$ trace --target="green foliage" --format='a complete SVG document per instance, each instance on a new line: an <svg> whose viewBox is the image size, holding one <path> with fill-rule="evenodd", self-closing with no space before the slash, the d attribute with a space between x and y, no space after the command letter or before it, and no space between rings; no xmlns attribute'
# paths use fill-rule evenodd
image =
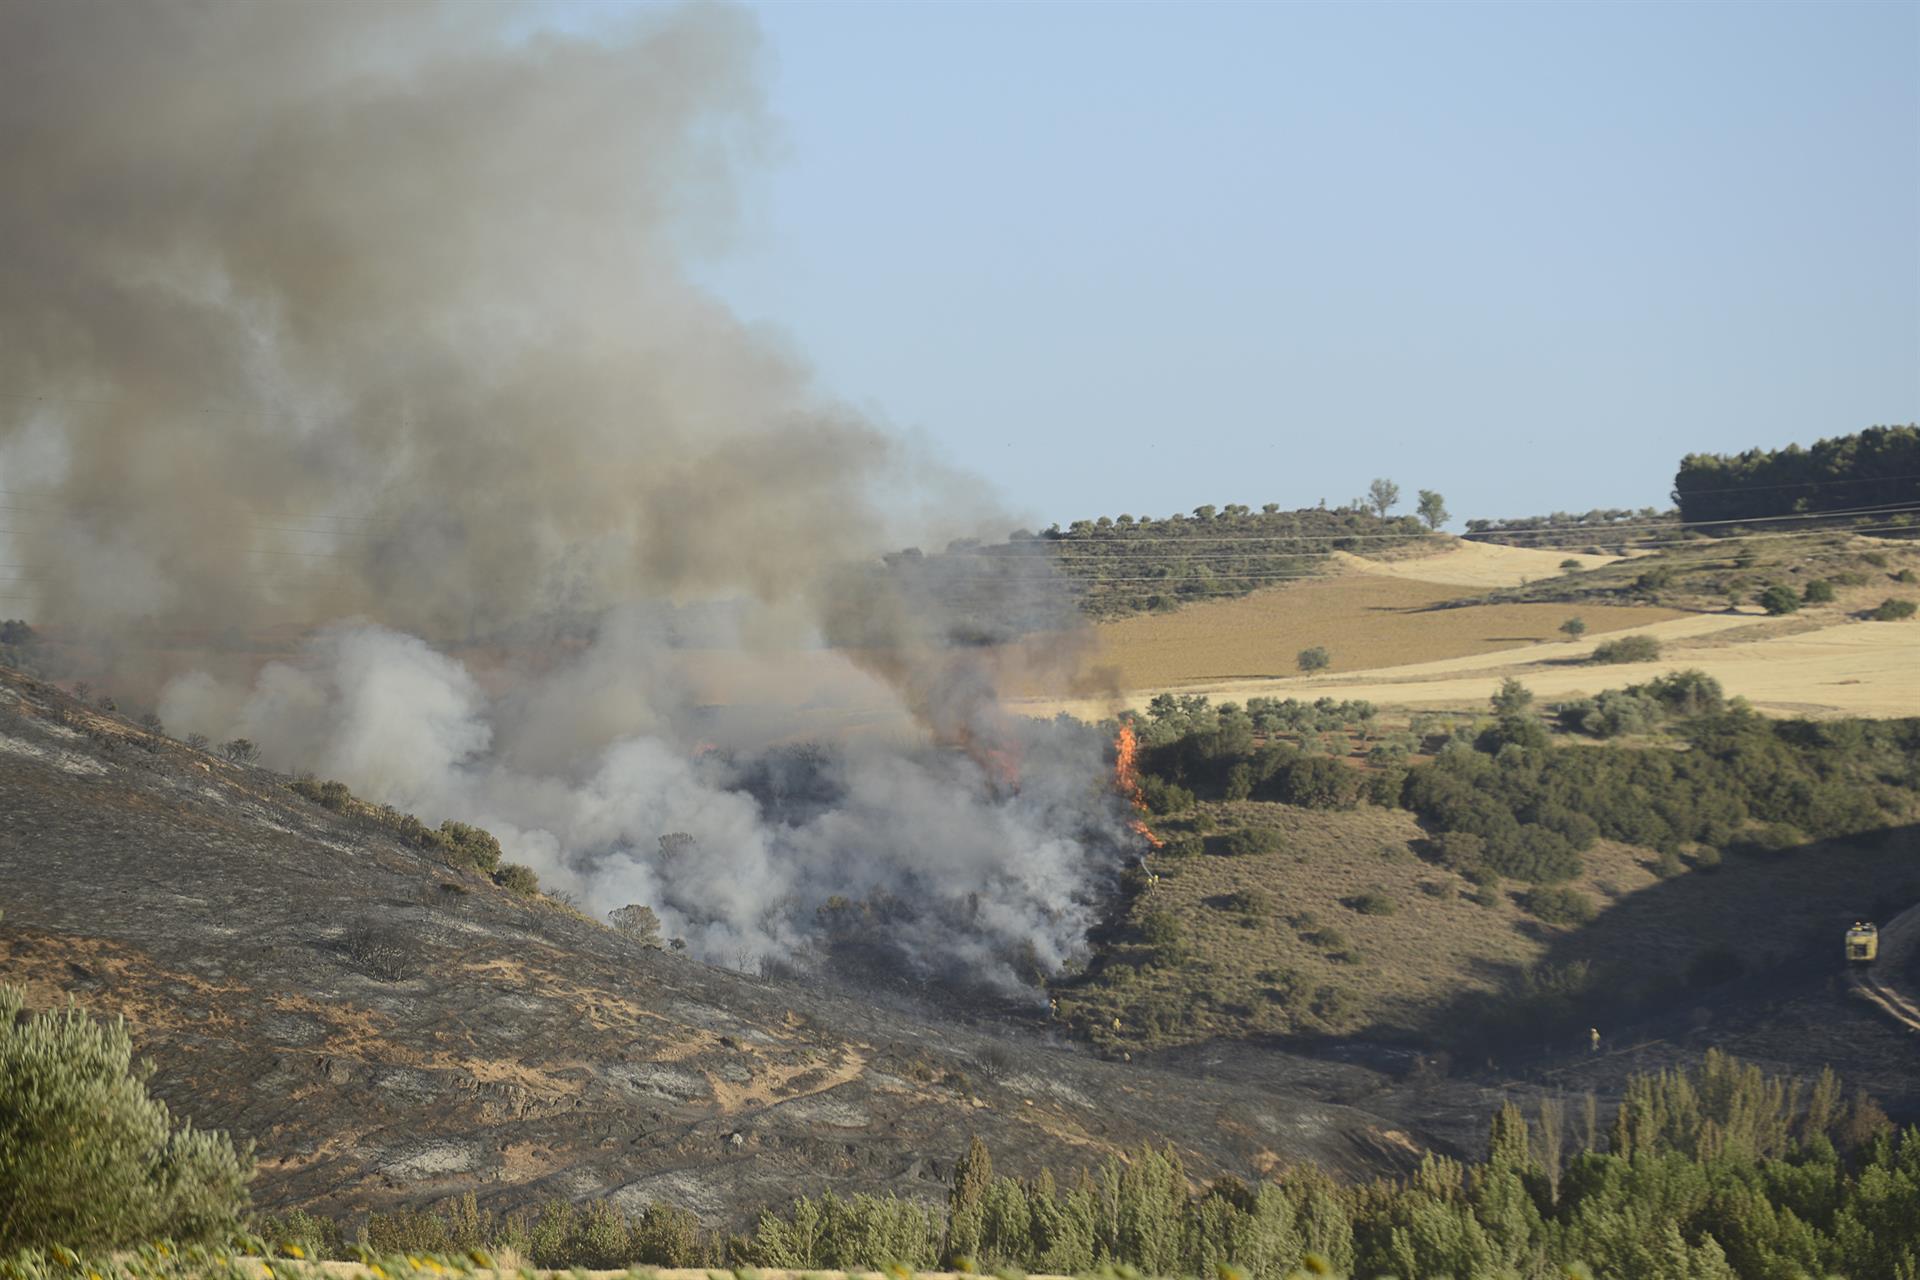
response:
<svg viewBox="0 0 1920 1280"><path fill-rule="evenodd" d="M1538 887L1528 891L1520 897L1522 906L1536 918L1551 924L1582 924L1590 922L1597 914L1593 901L1585 894L1566 888Z"/></svg>
<svg viewBox="0 0 1920 1280"><path fill-rule="evenodd" d="M336 781L321 782L305 778L292 780L288 785L289 789L306 799L336 812L346 811L351 801L351 793L346 784Z"/></svg>
<svg viewBox="0 0 1920 1280"><path fill-rule="evenodd" d="M440 833L443 838L442 847L450 864L472 868L485 874L490 874L500 867L501 848L497 839L486 830L462 822L447 820L442 823Z"/></svg>
<svg viewBox="0 0 1920 1280"><path fill-rule="evenodd" d="M1910 811L1910 794L1920 782L1920 721L1770 721L1737 705L1686 720L1677 730L1691 750L1586 746L1502 750L1496 758L1454 745L1410 773L1402 801L1437 830L1467 832L1485 840L1484 862L1517 879L1563 879L1577 871L1577 849L1595 834L1651 848L1672 850L1693 842L1719 846L1752 823L1785 823L1816 839L1851 834L1881 826ZM1650 696L1664 706L1711 705L1717 691L1682 672ZM1564 837L1563 846L1540 834Z"/></svg>
<svg viewBox="0 0 1920 1280"><path fill-rule="evenodd" d="M1555 710L1561 724L1571 730L1602 738L1655 732L1673 719L1719 714L1727 707L1723 690L1715 679L1697 670L1685 670L1620 690L1609 690L1591 698L1560 705Z"/></svg>
<svg viewBox="0 0 1920 1280"><path fill-rule="evenodd" d="M1281 847L1281 838L1278 832L1272 828L1260 826L1246 826L1230 832L1222 842L1226 851L1235 856L1248 856L1273 852Z"/></svg>
<svg viewBox="0 0 1920 1280"><path fill-rule="evenodd" d="M1674 484L1674 496L1685 521L1745 520L1911 503L1917 494L1913 476L1920 472L1920 426L1876 426L1855 434L1820 441L1809 448L1794 445L1778 450L1752 449L1736 455L1691 454L1682 460Z"/></svg>
<svg viewBox="0 0 1920 1280"><path fill-rule="evenodd" d="M1297 663L1300 671L1311 674L1326 669L1331 663L1331 654L1324 646L1314 646L1303 650L1297 655Z"/></svg>
<svg viewBox="0 0 1920 1280"><path fill-rule="evenodd" d="M1357 913L1370 916L1390 916L1398 911L1398 901L1386 891L1372 888L1347 900L1347 905Z"/></svg>
<svg viewBox="0 0 1920 1280"><path fill-rule="evenodd" d="M1386 478L1375 478L1369 486L1368 499L1376 514L1383 518L1400 501L1400 491L1396 483Z"/></svg>
<svg viewBox="0 0 1920 1280"><path fill-rule="evenodd" d="M1162 908L1145 912L1139 919L1140 938L1149 950L1155 963L1166 965L1176 964L1185 956L1185 939L1178 920L1171 912Z"/></svg>
<svg viewBox="0 0 1920 1280"><path fill-rule="evenodd" d="M643 904L629 904L609 912L609 919L614 928L650 948L659 949L662 944L660 919L651 908Z"/></svg>
<svg viewBox="0 0 1920 1280"><path fill-rule="evenodd" d="M1920 606L1916 606L1916 602L1910 599L1888 598L1868 613L1868 619L1876 621L1896 621L1912 618Z"/></svg>
<svg viewBox="0 0 1920 1280"><path fill-rule="evenodd" d="M246 1185L252 1174L250 1148L236 1149L225 1134L196 1131L187 1123L177 1125L165 1104L147 1094L145 1067L135 1065L125 1024L96 1022L77 1008L26 1015L24 991L0 986L0 1254L70 1244L106 1251L165 1236L185 1241L214 1241L236 1232L248 1213Z"/></svg>
<svg viewBox="0 0 1920 1280"><path fill-rule="evenodd" d="M1764 589L1758 597L1758 602L1769 615L1783 615L1795 612L1801 607L1801 600L1791 587L1784 584L1773 584Z"/></svg>
<svg viewBox="0 0 1920 1280"><path fill-rule="evenodd" d="M1598 664L1621 664L1654 661L1660 657L1661 650L1657 638L1645 635L1630 635L1598 643L1589 660Z"/></svg>
<svg viewBox="0 0 1920 1280"><path fill-rule="evenodd" d="M1576 616L1567 618L1558 629L1571 640L1578 640L1587 632L1587 625L1582 618Z"/></svg>
<svg viewBox="0 0 1920 1280"><path fill-rule="evenodd" d="M1807 604L1831 603L1835 597L1835 590L1833 582L1823 579L1816 579L1806 583L1802 592L1802 603Z"/></svg>
<svg viewBox="0 0 1920 1280"><path fill-rule="evenodd" d="M526 896L533 896L539 892L539 883L537 875L532 869L520 864L503 864L493 875L494 882L511 892Z"/></svg>
<svg viewBox="0 0 1920 1280"><path fill-rule="evenodd" d="M1437 530L1449 517L1443 497L1438 491L1418 490L1417 514L1428 526L1430 530Z"/></svg>

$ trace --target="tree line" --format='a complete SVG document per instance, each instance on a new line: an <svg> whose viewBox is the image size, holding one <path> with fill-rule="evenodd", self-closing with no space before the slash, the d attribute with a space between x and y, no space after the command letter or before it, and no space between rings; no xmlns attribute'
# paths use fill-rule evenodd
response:
<svg viewBox="0 0 1920 1280"><path fill-rule="evenodd" d="M1752 449L1736 454L1691 454L1682 459L1674 481L1673 496L1685 521L1752 520L1801 514L1920 504L1920 425L1875 426L1850 435L1819 440L1809 448L1794 444L1776 450Z"/></svg>

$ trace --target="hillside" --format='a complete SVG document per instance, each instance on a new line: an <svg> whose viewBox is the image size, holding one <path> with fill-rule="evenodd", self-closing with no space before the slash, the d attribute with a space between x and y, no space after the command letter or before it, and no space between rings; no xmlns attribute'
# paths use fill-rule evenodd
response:
<svg viewBox="0 0 1920 1280"><path fill-rule="evenodd" d="M1425 1143L1398 1120L1341 1102L1374 1097L1397 1114L1412 1107L1385 1076L1357 1068L1278 1058L1264 1086L1220 1086L1053 1047L1033 1021L966 1024L891 1000L830 995L809 981L753 979L652 950L547 900L517 896L291 793L282 778L156 738L13 673L0 672L0 862L9 889L0 931L0 981L24 984L41 1007L72 998L130 1021L138 1048L157 1063L156 1090L182 1113L260 1144L257 1204L313 1206L344 1215L476 1189L495 1208L612 1193L628 1205L662 1197L719 1225L823 1187L940 1197L951 1160L979 1133L1008 1168L1073 1167L1149 1140L1175 1139L1198 1170L1254 1174L1277 1163L1312 1161L1353 1176L1397 1168Z"/></svg>

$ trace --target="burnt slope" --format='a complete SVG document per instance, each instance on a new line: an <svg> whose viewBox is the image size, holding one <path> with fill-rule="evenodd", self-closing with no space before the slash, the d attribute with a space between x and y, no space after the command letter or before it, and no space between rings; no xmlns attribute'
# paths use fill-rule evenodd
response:
<svg viewBox="0 0 1920 1280"><path fill-rule="evenodd" d="M652 951L548 901L513 897L478 875L444 866L378 828L307 803L267 771L231 765L82 706L47 686L0 671L0 874L7 888L0 928L0 981L26 984L38 1006L72 995L97 1012L123 1015L157 1070L153 1087L184 1115L259 1143L258 1202L348 1212L431 1200L473 1187L498 1208L555 1195L670 1199L717 1223L825 1186L934 1195L969 1134L980 1133L1008 1171L1073 1167L1146 1140L1174 1140L1200 1173L1253 1174L1307 1160L1356 1176L1402 1166L1424 1142L1346 1101L1384 1095L1384 1079L1363 1069L1272 1056L1258 1084L1225 1084L1108 1061L1039 1041L883 1009L795 981L761 981ZM365 933L388 943L385 954L354 944Z"/></svg>

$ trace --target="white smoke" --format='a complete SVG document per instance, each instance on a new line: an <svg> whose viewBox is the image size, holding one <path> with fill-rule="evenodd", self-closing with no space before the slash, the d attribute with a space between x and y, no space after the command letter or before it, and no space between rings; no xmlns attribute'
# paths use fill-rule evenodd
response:
<svg viewBox="0 0 1920 1280"><path fill-rule="evenodd" d="M724 240L736 174L770 136L757 90L757 34L747 13L719 4L642 8L596 35L538 32L540 8L441 0L82 3L0 0L0 368L0 483L12 496L0 553L38 600L16 611L89 649L123 701L152 696L173 731L253 739L273 766L342 780L371 800L493 828L510 853L595 911L643 901L703 955L733 963L832 934L815 913L836 897L919 934L909 948L929 969L1030 947L1043 966L1070 953L1114 859L1099 743L1004 717L995 690L1005 667L1071 676L1079 649L1064 638L989 648L1009 630L1054 627L1070 609L1035 556L976 582L946 566L911 590L878 568L883 549L1010 528L977 489L821 393L793 353L739 323L692 281L681 257ZM779 682L776 662L829 638L847 658L825 692L890 690L895 719L921 727L909 743L836 745L803 804L776 803L744 762L710 751L682 626L734 658L728 702ZM261 664L257 653L284 635L308 637L294 655ZM1027 754L1018 788L983 762ZM692 850L668 855L660 836L690 834Z"/></svg>
<svg viewBox="0 0 1920 1280"><path fill-rule="evenodd" d="M792 958L833 932L821 907L842 900L893 949L926 973L1005 982L1016 954L1041 971L1057 972L1079 949L1124 838L1121 809L1104 786L1100 744L1078 727L1032 725L1016 731L1024 752L1018 785L993 777L991 768L954 749L845 748L820 772L831 799L773 814L743 784L737 761L695 752L657 719L651 732L622 734L587 753L494 749L512 738L548 743L554 707L573 705L561 694L551 703L525 690L490 699L465 667L414 637L360 622L328 628L311 637L296 660L268 663L249 690L234 690L197 671L168 683L161 715L180 731L251 738L268 765L340 779L363 798L417 813L431 824L448 817L483 825L499 837L508 860L530 865L548 888L573 895L597 915L633 902L648 905L702 959L740 967L770 956ZM588 690L642 630L627 621L535 688ZM662 848L669 832L693 838L684 850ZM615 702L634 706L645 690L630 687Z"/></svg>

